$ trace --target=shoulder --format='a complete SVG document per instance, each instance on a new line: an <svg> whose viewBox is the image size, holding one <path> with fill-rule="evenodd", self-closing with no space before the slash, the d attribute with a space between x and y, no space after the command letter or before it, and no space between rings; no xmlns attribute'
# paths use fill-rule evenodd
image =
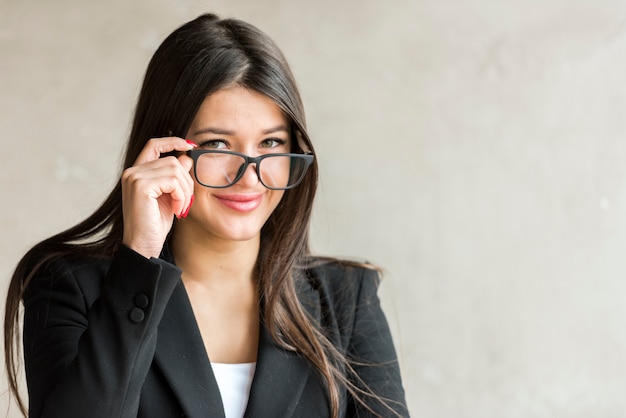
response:
<svg viewBox="0 0 626 418"><path fill-rule="evenodd" d="M39 263L30 269L36 273L30 275L31 279L27 281L23 299L26 307L34 301L44 302L55 299L62 303L69 299L74 301L82 298L88 307L104 293L112 297L129 297L140 292L154 296L159 295L159 300L166 301L181 277L181 270L168 260L154 258L148 259L121 244L111 258L103 258L88 256L80 257L73 255L52 258L48 256L48 261Z"/></svg>
<svg viewBox="0 0 626 418"><path fill-rule="evenodd" d="M370 264L338 259L323 258L318 257L311 258L304 270L306 278L313 288L338 297L347 297L350 295L357 297L365 290L377 292L376 291L380 282L380 271L374 266Z"/></svg>
<svg viewBox="0 0 626 418"><path fill-rule="evenodd" d="M386 320L381 308L377 293L380 280L379 270L368 264L342 260L324 259L312 259L302 271L301 279L298 283L298 296L303 306L328 339L341 351L345 353L351 351L362 342L381 335L378 329L386 327Z"/></svg>
<svg viewBox="0 0 626 418"><path fill-rule="evenodd" d="M80 294L89 304L99 296L102 279L106 276L111 263L111 259L106 259L86 257L79 257L66 255L64 256L51 258L46 262L32 268L32 278L28 281L24 294L24 299L26 306L31 299L35 299L39 296L60 292L68 295L73 294Z"/></svg>
<svg viewBox="0 0 626 418"><path fill-rule="evenodd" d="M359 312L379 303L377 292L380 281L379 271L373 266L366 263L359 263L350 261L324 258L313 258L307 263L307 267L302 270L303 283L298 286L300 290L299 297L305 306L314 306L323 325L342 329L349 330Z"/></svg>

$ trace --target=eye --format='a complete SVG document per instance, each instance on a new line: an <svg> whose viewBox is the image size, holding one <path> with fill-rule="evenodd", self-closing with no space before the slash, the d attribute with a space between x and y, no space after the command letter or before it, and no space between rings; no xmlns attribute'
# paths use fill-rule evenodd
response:
<svg viewBox="0 0 626 418"><path fill-rule="evenodd" d="M224 140L216 139L212 139L214 140L209 140L201 142L200 141L199 148L206 149L223 149L227 148L228 143Z"/></svg>
<svg viewBox="0 0 626 418"><path fill-rule="evenodd" d="M277 138L270 138L263 140L261 143L261 148L266 148L271 149L285 147L287 143L287 141L283 139Z"/></svg>

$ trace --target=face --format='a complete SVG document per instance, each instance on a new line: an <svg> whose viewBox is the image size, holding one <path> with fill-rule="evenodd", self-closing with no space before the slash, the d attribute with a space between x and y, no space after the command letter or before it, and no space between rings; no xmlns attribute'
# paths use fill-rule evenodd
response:
<svg viewBox="0 0 626 418"><path fill-rule="evenodd" d="M238 152L253 157L273 153L286 153L291 151L291 139L289 133L289 124L280 108L269 98L259 93L237 86L217 91L206 98L200 108L187 134L187 138L199 145L197 149L213 149ZM184 222L184 229L196 233L201 233L204 238L237 241L259 239L261 229L282 198L284 191L267 189L258 179L255 164L250 164L239 181L228 188L210 188L199 185L194 176L194 202L187 218ZM211 170L211 166L204 164L204 169Z"/></svg>

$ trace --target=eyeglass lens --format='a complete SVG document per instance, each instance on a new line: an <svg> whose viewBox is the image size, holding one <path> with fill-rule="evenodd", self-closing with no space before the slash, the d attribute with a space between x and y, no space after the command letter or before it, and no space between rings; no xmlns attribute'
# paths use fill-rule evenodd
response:
<svg viewBox="0 0 626 418"><path fill-rule="evenodd" d="M206 186L213 187L227 187L235 183L243 173L245 165L245 159L238 155L214 153L205 153L198 157L196 165L196 176L198 181ZM285 189L297 184L305 174L307 167L305 159L297 156L291 156L271 155L261 160L257 170L261 181L266 187L274 189Z"/></svg>

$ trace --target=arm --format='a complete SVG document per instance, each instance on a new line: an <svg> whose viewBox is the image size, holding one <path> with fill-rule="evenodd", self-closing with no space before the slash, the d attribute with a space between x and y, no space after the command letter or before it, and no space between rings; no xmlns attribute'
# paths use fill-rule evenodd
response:
<svg viewBox="0 0 626 418"><path fill-rule="evenodd" d="M136 417L142 385L152 362L156 344L157 327L173 290L180 278L180 272L175 266L156 259L149 260L122 245L105 275L106 267L93 265L70 266L66 263L46 270L33 279L27 290L24 300L24 354L29 395L30 417L107 417Z"/></svg>
<svg viewBox="0 0 626 418"><path fill-rule="evenodd" d="M160 158L162 154L172 151L188 151L195 145L178 137L152 138L146 144L132 167L127 168L122 175L123 245L108 266L101 262L74 264L59 262L40 273L29 285L24 297L24 352L31 417L136 417L142 385L150 367L156 346L156 334L164 309L182 273L175 266L154 258L159 255L173 222L173 215L184 216L189 210L194 184L189 172L192 162L188 156Z"/></svg>
<svg viewBox="0 0 626 418"><path fill-rule="evenodd" d="M367 388L377 396L384 400L391 410L377 400L370 397L365 398L366 404L382 417L409 417L397 358L387 321L381 307L377 292L379 281L377 272L373 270L363 269L356 305L353 328L347 354L358 377L354 379L355 385L361 389ZM355 400L351 400L348 409L348 416L363 417L373 416L366 408Z"/></svg>

